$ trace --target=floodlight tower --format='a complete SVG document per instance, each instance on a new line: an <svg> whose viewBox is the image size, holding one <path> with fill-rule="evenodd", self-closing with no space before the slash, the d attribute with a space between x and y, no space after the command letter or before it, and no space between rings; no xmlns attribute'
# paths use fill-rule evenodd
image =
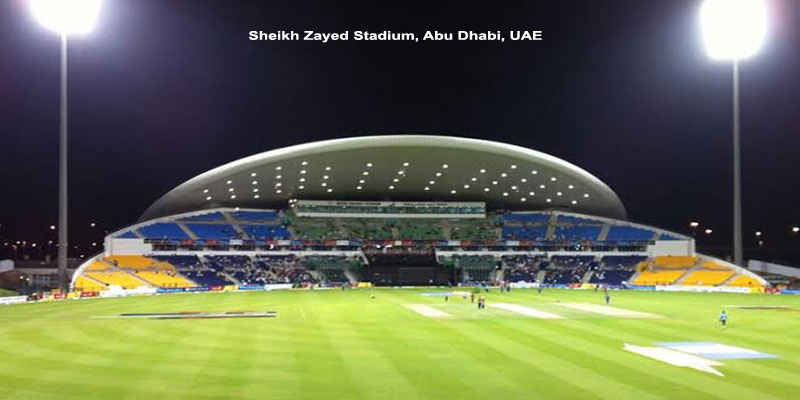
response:
<svg viewBox="0 0 800 400"><path fill-rule="evenodd" d="M58 272L59 284L62 290L67 290L68 224L68 210L67 185L68 181L67 166L68 143L67 138L68 119L67 96L67 37L71 34L85 34L92 30L100 11L102 0L29 0L29 7L34 17L45 27L59 34L61 39L60 68L60 115L59 186L58 254Z"/></svg>
<svg viewBox="0 0 800 400"><path fill-rule="evenodd" d="M767 28L767 8L764 0L704 0L700 10L701 30L705 47L710 58L717 60L728 60L732 62L733 80L733 182L734 227L733 244L735 265L744 266L742 236L740 137L739 108L739 61L747 58L758 52L766 36Z"/></svg>

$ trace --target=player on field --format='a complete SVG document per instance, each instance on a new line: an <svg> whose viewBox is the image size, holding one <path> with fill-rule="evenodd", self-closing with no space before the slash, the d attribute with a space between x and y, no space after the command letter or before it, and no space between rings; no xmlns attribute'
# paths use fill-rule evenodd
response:
<svg viewBox="0 0 800 400"><path fill-rule="evenodd" d="M726 328L727 324L728 316L725 310L722 310L722 311L719 317L719 320L723 328Z"/></svg>
<svg viewBox="0 0 800 400"><path fill-rule="evenodd" d="M604 292L605 304L608 306L610 303L610 295L608 289L609 288L604 288Z"/></svg>

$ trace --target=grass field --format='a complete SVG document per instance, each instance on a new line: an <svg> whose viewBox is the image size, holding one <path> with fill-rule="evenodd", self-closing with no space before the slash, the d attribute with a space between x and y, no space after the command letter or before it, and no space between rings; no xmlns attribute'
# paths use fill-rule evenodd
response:
<svg viewBox="0 0 800 400"><path fill-rule="evenodd" d="M537 295L536 290L520 290L510 293L487 292L488 309L479 310L462 298L423 297L418 290L353 290L190 294L19 305L0 307L0 397L11 399L237 399L542 399L800 399L800 298L775 295L707 294L646 292L613 292L612 306L658 314L660 319L629 319L596 314L566 307L559 303L602 303L602 292L549 290ZM621 350L624 342L643 346L680 341L712 341L779 355L779 359L725 360L721 377L691 369L674 366ZM243 311L279 311L278 318L165 320L96 318L130 312ZM530 307L565 317L561 319L538 319L492 306L499 302ZM410 304L425 304L451 315L445 318L426 317L406 306ZM727 305L778 305L795 307L797 311L739 310ZM723 307L730 312L730 328L721 330L716 318Z"/></svg>

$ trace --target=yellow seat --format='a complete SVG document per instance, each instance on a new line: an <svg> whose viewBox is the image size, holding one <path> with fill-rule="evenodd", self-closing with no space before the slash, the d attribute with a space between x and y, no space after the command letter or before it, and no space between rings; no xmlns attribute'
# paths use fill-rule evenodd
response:
<svg viewBox="0 0 800 400"><path fill-rule="evenodd" d="M699 261L699 257L687 256L658 256L653 259L655 266L662 268L678 268L683 269L688 268L694 265Z"/></svg>
<svg viewBox="0 0 800 400"><path fill-rule="evenodd" d="M724 270L698 270L691 273L682 283L682 285L695 286L715 286L720 284L734 275L734 271L728 269Z"/></svg>
<svg viewBox="0 0 800 400"><path fill-rule="evenodd" d="M148 286L147 284L137 279L133 276L123 271L104 271L102 272L84 272L85 275L107 284L119 286L126 289L132 289L141 286Z"/></svg>
<svg viewBox="0 0 800 400"><path fill-rule="evenodd" d="M101 261L94 261L85 269L88 271L96 271L105 270L111 267L108 264Z"/></svg>
<svg viewBox="0 0 800 400"><path fill-rule="evenodd" d="M765 287L761 282L754 278L746 275L739 275L730 282L729 282L727 286L740 287Z"/></svg>
<svg viewBox="0 0 800 400"><path fill-rule="evenodd" d="M165 270L155 271L151 271L137 271L136 275L159 287L170 288L176 288L193 287L197 285L195 283L180 275L169 273Z"/></svg>
<svg viewBox="0 0 800 400"><path fill-rule="evenodd" d="M686 270L646 270L641 272L634 282L636 285L665 285L672 284L684 274Z"/></svg>
<svg viewBox="0 0 800 400"><path fill-rule="evenodd" d="M99 291L106 290L108 286L106 286L81 275L76 278L74 285L74 291Z"/></svg>

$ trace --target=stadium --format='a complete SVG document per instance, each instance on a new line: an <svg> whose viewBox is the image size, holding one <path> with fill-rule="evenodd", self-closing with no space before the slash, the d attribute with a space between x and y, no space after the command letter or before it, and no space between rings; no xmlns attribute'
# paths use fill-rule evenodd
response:
<svg viewBox="0 0 800 400"><path fill-rule="evenodd" d="M794 296L774 296L778 291L753 272L717 258L695 252L694 238L627 220L622 202L610 187L586 171L563 160L529 149L490 141L443 136L395 135L338 139L273 150L228 163L178 185L147 208L136 223L108 234L104 251L88 259L73 272L70 292L49 292L32 302L4 309L5 320L20 326L3 351L24 362L5 377L16 398L62 397L67 398L146 397L156 393L178 397L197 392L209 398L311 397L360 398L424 398L503 393L513 397L582 398L598 396L612 398L792 398L797 390L792 354L798 345L777 339L768 332L797 329L797 319L775 319L798 309ZM46 373L36 370L45 359L67 362L69 369ZM42 329L32 314L60 322L57 330ZM733 321L721 327L715 316L727 309Z"/></svg>
<svg viewBox="0 0 800 400"><path fill-rule="evenodd" d="M800 228L795 199L800 193L796 151L800 146L794 100L799 92L800 45L800 1L722 0L607 2L528 1L461 4L366 2L16 0L0 3L0 172L0 356L0 399L276 399L453 400L470 399L797 399L800 387Z"/></svg>

